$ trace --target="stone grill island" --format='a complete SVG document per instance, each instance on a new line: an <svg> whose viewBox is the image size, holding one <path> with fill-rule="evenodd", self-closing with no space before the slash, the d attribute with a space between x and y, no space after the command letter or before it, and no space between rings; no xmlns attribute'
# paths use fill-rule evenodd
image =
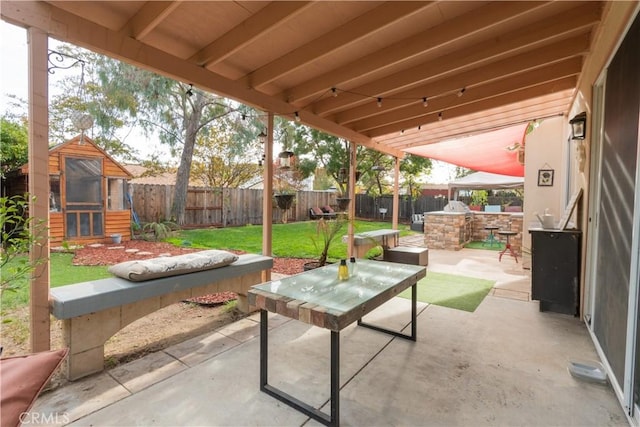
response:
<svg viewBox="0 0 640 427"><path fill-rule="evenodd" d="M472 241L486 241L490 232L484 227L491 226L499 227L498 230L510 230L519 233L510 240L512 249L517 253L521 253L522 241L523 212L491 212L473 211L461 212L436 211L424 213L424 223L425 245L431 249L460 250L468 243Z"/></svg>

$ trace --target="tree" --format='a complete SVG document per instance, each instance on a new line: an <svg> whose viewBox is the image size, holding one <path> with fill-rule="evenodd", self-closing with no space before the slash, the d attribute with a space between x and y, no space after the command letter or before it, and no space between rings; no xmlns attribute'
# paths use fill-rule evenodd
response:
<svg viewBox="0 0 640 427"><path fill-rule="evenodd" d="M19 119L12 119L5 113L0 119L0 176L4 177L6 173L27 163L28 161L28 128L25 118Z"/></svg>
<svg viewBox="0 0 640 427"><path fill-rule="evenodd" d="M302 125L295 125L295 137L291 142L293 151L303 160L300 164L300 169L307 173L312 173L319 168L336 183L338 190L345 195L347 183L341 180L340 170L349 168L349 142L345 140ZM356 152L357 169L361 171L359 182L367 194L376 194L380 195L387 192L384 176L393 169L393 161L392 157L381 152L358 145ZM405 181L412 179L415 186L415 177L422 173L427 173L431 167L431 160L426 158L411 155L401 160L401 172ZM317 182L325 182L321 179Z"/></svg>
<svg viewBox="0 0 640 427"><path fill-rule="evenodd" d="M385 177L394 167L394 163L392 157L380 152L373 150L367 150L368 155L359 161L359 169L364 171L363 177L360 180L366 194L379 196L392 191L387 189Z"/></svg>
<svg viewBox="0 0 640 427"><path fill-rule="evenodd" d="M231 117L227 116L214 124L208 136L198 138L198 142L194 150L194 159L191 173L204 181L208 186L218 188L237 188L261 176L262 169L258 166L257 161L251 162L250 159L259 159L261 155L261 147L253 146L249 147L249 153L239 150L234 137L234 129L236 125Z"/></svg>
<svg viewBox="0 0 640 427"><path fill-rule="evenodd" d="M121 160L134 160L139 158L137 150L127 142L138 123L137 117L139 101L137 93L129 90L116 90L108 85L103 84L101 77L105 69L116 69L119 62L111 58L70 45L63 45L59 47L60 52L83 61L70 68L68 74L57 83L60 93L52 98L50 107L49 128L50 140L55 143L61 143L79 134L80 130L74 126L72 118L79 113L89 114L94 120L93 126L86 131L96 144L105 150L112 156Z"/></svg>
<svg viewBox="0 0 640 427"><path fill-rule="evenodd" d="M347 192L346 182L342 181L340 170L349 168L349 142L345 140L305 126L297 125L294 138L292 142L292 148L301 160L299 166L304 175L309 175L320 169L324 170L319 174L329 176L343 195ZM359 170L366 172L362 174L361 180L366 180L369 167L384 154L358 146L356 152L356 160ZM321 182L326 182L322 178Z"/></svg>
<svg viewBox="0 0 640 427"><path fill-rule="evenodd" d="M417 178L423 174L430 174L432 163L430 159L410 154L400 162L400 170L403 175L405 185L407 188L407 193L409 196L411 202L414 197L419 197L420 193ZM413 203L410 203L412 216L415 212Z"/></svg>
<svg viewBox="0 0 640 427"><path fill-rule="evenodd" d="M157 134L161 142L169 146L173 155L180 155L172 208L172 216L179 225L184 224L184 213L186 205L186 198L195 144L199 136L207 138L211 123L240 109L232 107L228 101L197 89L189 84L181 83L148 71L99 55L79 50L71 50L85 60L88 65L86 93L76 95L75 102L70 95L60 99L61 110L67 112L83 108L90 109L94 104L84 100L90 98L95 90L95 111L96 123L103 137L101 147L107 148L106 142L113 142L114 130L129 124L141 126L148 134ZM118 147L110 146L108 150L111 154ZM235 142L245 143L241 138ZM111 120L116 116L119 120Z"/></svg>
<svg viewBox="0 0 640 427"><path fill-rule="evenodd" d="M461 178L475 172L475 171L470 169L459 166L456 166L455 171L455 178Z"/></svg>

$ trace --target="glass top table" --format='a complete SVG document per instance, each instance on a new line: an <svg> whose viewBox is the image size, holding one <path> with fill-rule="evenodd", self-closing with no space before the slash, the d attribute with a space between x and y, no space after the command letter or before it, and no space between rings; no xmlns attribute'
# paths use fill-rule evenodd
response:
<svg viewBox="0 0 640 427"><path fill-rule="evenodd" d="M317 326L337 331L342 329L414 284L426 275L426 268L421 266L357 259L357 275L341 282L337 277L338 264L332 264L296 275L253 286L248 294L250 305L302 321Z"/></svg>
<svg viewBox="0 0 640 427"><path fill-rule="evenodd" d="M338 264L333 264L284 278L253 286L248 293L249 305L260 309L260 390L325 425L336 426L340 423L339 409L340 403L340 331L355 321L360 325L371 329L414 341L417 336L416 326L417 308L417 281L426 276L426 268L421 266L357 259L357 273L347 280L338 281ZM268 383L268 311L283 315L313 325L331 330L330 369L330 414L325 413ZM362 317L411 286L411 335L362 322Z"/></svg>

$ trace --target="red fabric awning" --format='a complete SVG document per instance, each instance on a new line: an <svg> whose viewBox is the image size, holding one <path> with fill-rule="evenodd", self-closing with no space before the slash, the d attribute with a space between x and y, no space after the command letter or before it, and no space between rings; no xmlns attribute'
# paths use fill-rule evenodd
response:
<svg viewBox="0 0 640 427"><path fill-rule="evenodd" d="M474 170L512 176L524 176L524 165L518 161L518 150L524 150L524 137L528 123L475 135L448 140L407 149L406 151L413 154L442 161Z"/></svg>

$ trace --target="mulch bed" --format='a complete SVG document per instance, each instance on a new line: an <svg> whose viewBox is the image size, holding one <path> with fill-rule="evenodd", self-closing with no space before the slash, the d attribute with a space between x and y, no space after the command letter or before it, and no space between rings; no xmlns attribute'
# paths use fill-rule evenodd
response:
<svg viewBox="0 0 640 427"><path fill-rule="evenodd" d="M202 249L177 247L168 243L139 240L133 240L115 244L110 244L87 246L76 250L73 260L73 265L111 265L127 261L152 258L163 255L172 256L195 252ZM303 264L310 261L308 259L290 258L274 258L274 266L271 272L288 275L296 274L303 272ZM236 294L232 292L223 292L190 299L186 301L209 306L218 305L237 298ZM241 254L245 252L231 250L230 252Z"/></svg>

